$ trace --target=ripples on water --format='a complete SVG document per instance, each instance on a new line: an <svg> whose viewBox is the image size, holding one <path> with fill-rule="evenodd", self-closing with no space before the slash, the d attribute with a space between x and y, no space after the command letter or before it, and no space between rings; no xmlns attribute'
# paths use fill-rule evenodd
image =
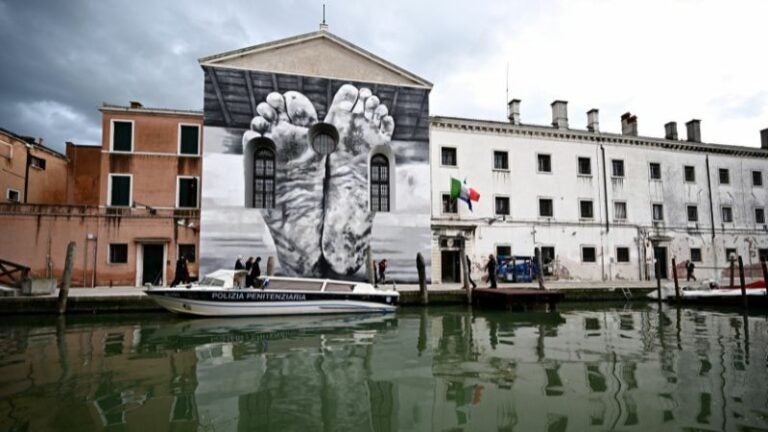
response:
<svg viewBox="0 0 768 432"><path fill-rule="evenodd" d="M768 430L768 328L765 311L748 316L697 310L637 306L633 309L581 305L562 308L559 313L507 313L450 308L404 309L395 316L257 319L184 319L168 315L71 316L60 320L48 317L4 318L0 326L0 430L23 431L61 430L202 431L247 430L302 431L331 430L508 430L531 431L633 430Z"/></svg>

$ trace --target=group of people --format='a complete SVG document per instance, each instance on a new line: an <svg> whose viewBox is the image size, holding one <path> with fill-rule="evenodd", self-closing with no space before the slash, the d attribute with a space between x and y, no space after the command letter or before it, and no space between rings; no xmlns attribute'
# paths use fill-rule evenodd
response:
<svg viewBox="0 0 768 432"><path fill-rule="evenodd" d="M261 257L249 257L243 264L243 257L241 254L237 259L234 266L235 270L246 270L246 287L253 287L259 285L259 278L261 275L261 269L260 267Z"/></svg>

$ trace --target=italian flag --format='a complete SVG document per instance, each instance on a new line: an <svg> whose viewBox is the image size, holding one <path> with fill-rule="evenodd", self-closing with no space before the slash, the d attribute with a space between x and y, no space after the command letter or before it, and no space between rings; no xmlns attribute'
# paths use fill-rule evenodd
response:
<svg viewBox="0 0 768 432"><path fill-rule="evenodd" d="M451 178L451 185L450 194L452 199L460 199L466 202L471 212L472 209L472 201L479 201L480 195L475 189L471 188L466 185L466 179L464 183L455 178Z"/></svg>

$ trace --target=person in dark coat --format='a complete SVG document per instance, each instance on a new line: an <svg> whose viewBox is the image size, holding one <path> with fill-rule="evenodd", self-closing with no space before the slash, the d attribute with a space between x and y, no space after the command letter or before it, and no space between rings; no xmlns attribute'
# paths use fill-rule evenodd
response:
<svg viewBox="0 0 768 432"><path fill-rule="evenodd" d="M261 258L257 257L250 267L249 276L251 283L248 287L253 286L257 287L260 286L261 282L259 278L261 275L260 264Z"/></svg>
<svg viewBox="0 0 768 432"><path fill-rule="evenodd" d="M253 284L253 279L251 278L250 271L252 267L254 258L253 257L249 257L246 261L244 267L246 271L246 287L251 287Z"/></svg>
<svg viewBox="0 0 768 432"><path fill-rule="evenodd" d="M236 270L240 270L244 269L244 266L242 260L242 255L239 255L235 263L234 269Z"/></svg>
<svg viewBox="0 0 768 432"><path fill-rule="evenodd" d="M385 274L387 265L387 261L386 259L382 259L378 264L379 276L379 281L383 283L384 283L385 279Z"/></svg>
<svg viewBox="0 0 768 432"><path fill-rule="evenodd" d="M170 286L174 287L180 283L186 284L189 279L189 274L187 264L187 260L184 255L180 255L176 262L175 275L174 279Z"/></svg>
<svg viewBox="0 0 768 432"><path fill-rule="evenodd" d="M692 281L696 281L696 277L694 275L695 266L693 262L689 260L688 261L686 267L686 276L687 274L686 280L689 281L692 279L694 280Z"/></svg>
<svg viewBox="0 0 768 432"><path fill-rule="evenodd" d="M476 283L472 280L471 276L472 268L472 263L469 257L470 256L466 256L467 268L467 277L473 289L477 288L476 287Z"/></svg>
<svg viewBox="0 0 768 432"><path fill-rule="evenodd" d="M490 284L490 288L494 289L497 288L496 262L494 256L490 253L488 261L485 268L488 273L488 279Z"/></svg>

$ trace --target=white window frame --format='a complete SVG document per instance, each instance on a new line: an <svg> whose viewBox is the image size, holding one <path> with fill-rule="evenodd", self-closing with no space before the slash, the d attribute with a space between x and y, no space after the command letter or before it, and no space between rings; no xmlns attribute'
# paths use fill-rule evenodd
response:
<svg viewBox="0 0 768 432"><path fill-rule="evenodd" d="M494 215L495 216L511 217L511 199L509 195L494 195L493 205ZM496 199L499 198L506 198L507 200L507 207L508 213L506 214L500 214L496 212Z"/></svg>
<svg viewBox="0 0 768 432"><path fill-rule="evenodd" d="M591 157L587 156L578 156L577 154L576 158L577 172L577 176L581 177L590 178L593 176L592 162ZM587 174L583 173L580 172L580 159L587 159L589 162L589 171L591 171Z"/></svg>
<svg viewBox="0 0 768 432"><path fill-rule="evenodd" d="M6 200L9 202L20 203L21 201L21 196L20 191L9 187L9 188L6 189ZM15 192L17 194L18 198L19 199L13 200L10 198L11 192Z"/></svg>
<svg viewBox="0 0 768 432"><path fill-rule="evenodd" d="M175 209L200 209L200 178L197 176L176 176L176 192ZM195 179L197 184L196 193L197 191L196 203L196 207L180 207L180 181L183 179Z"/></svg>
<svg viewBox="0 0 768 432"><path fill-rule="evenodd" d="M629 218L627 216L628 211L627 206L627 201L623 200L614 200L613 203L613 220L616 221L625 221ZM624 205L624 211L625 213L624 218L618 218L616 215L616 204L619 203L623 203Z"/></svg>
<svg viewBox="0 0 768 432"><path fill-rule="evenodd" d="M663 222L665 218L664 209L664 204L662 203L652 203L651 206L651 216L652 222ZM654 206L657 206L655 205L661 206L661 219L656 219L655 217L654 210Z"/></svg>
<svg viewBox="0 0 768 432"><path fill-rule="evenodd" d="M766 214L765 216L765 208L763 207L755 207L753 210L753 216L756 224L763 224L767 223L765 221ZM761 222L757 221L757 210L762 210L763 214L763 221Z"/></svg>
<svg viewBox="0 0 768 432"><path fill-rule="evenodd" d="M553 161L552 154L550 153L536 153L536 170L538 174L545 174L552 175L554 170L553 167ZM541 171L539 165L539 156L548 156L549 158L549 171Z"/></svg>
<svg viewBox="0 0 768 432"><path fill-rule="evenodd" d="M631 248L632 247L621 245L617 245L614 252L616 258L615 263L618 265L627 265L631 264L632 253ZM618 250L618 249L623 248L627 249L628 255L628 260L626 261L619 261Z"/></svg>
<svg viewBox="0 0 768 432"><path fill-rule="evenodd" d="M451 146L440 146L440 165L441 167L454 168L458 168L458 152L457 147ZM447 165L443 164L443 160L442 156L443 152L443 149L452 149L454 150L455 158L455 164L453 165Z"/></svg>
<svg viewBox="0 0 768 432"><path fill-rule="evenodd" d="M648 170L649 180L652 181L663 181L662 166L661 162L651 161L649 161L648 166ZM655 165L658 165L658 171L659 177L657 178L652 177L652 170L651 166L655 164Z"/></svg>
<svg viewBox="0 0 768 432"><path fill-rule="evenodd" d="M493 170L496 171L505 172L509 172L510 170L510 166L509 151L507 150L497 149L493 149L492 152L492 158ZM500 153L504 153L506 156L506 162L507 168L497 168L495 165L495 156L497 152Z"/></svg>
<svg viewBox="0 0 768 432"><path fill-rule="evenodd" d="M192 123L179 123L177 130L177 155L180 157L200 157L201 147L202 131L200 125ZM189 154L181 152L182 127L194 127L198 129L197 150L197 154Z"/></svg>
<svg viewBox="0 0 768 432"><path fill-rule="evenodd" d="M580 220L594 220L595 218L595 204L594 200L589 198L584 198L586 199L578 199L578 215ZM582 215L581 206L583 202L590 202L592 205L592 216L590 217L586 217Z"/></svg>
<svg viewBox="0 0 768 432"><path fill-rule="evenodd" d="M112 118L114 119L110 119L110 152L117 153L125 153L123 154L133 153L135 148L135 120ZM118 150L114 150L114 122L120 122L131 123L131 147L130 151Z"/></svg>
<svg viewBox="0 0 768 432"><path fill-rule="evenodd" d="M107 205L108 207L127 208L132 207L134 201L133 198L133 184L134 186L133 178L133 174L129 173L110 173L108 177L108 184ZM113 205L111 201L112 199L112 188L113 182L112 180L114 176L129 177L130 179L129 192L129 196L128 205L124 206L120 205Z"/></svg>
<svg viewBox="0 0 768 432"><path fill-rule="evenodd" d="M720 210L721 208L721 223L733 223L734 217L734 210L732 205L721 205ZM726 208L729 209L730 213L730 221L726 221L724 217L724 211Z"/></svg>
<svg viewBox="0 0 768 432"><path fill-rule="evenodd" d="M128 242L122 243L114 243L110 242L108 245L107 256L107 263L113 265L125 265L129 263L129 246ZM126 247L126 261L124 262L113 262L112 260L111 247L114 245L125 245Z"/></svg>

